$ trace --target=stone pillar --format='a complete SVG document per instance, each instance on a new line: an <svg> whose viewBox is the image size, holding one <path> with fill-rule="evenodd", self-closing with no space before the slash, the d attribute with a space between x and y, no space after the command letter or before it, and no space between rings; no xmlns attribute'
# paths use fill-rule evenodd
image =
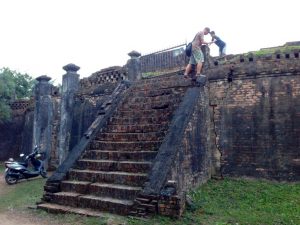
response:
<svg viewBox="0 0 300 225"><path fill-rule="evenodd" d="M128 80L131 81L137 80L141 79L141 71L140 58L138 58L142 55L140 53L136 51L133 51L127 54L131 57L129 60L128 60L126 65L128 72Z"/></svg>
<svg viewBox="0 0 300 225"><path fill-rule="evenodd" d="M59 156L59 165L63 162L67 155L70 150L69 147L71 135L72 123L73 117L74 95L77 90L78 90L79 86L79 74L76 72L81 68L73 64L68 64L62 68L67 72L63 75L61 104L61 111L60 128L58 140L59 140L58 154Z"/></svg>
<svg viewBox="0 0 300 225"><path fill-rule="evenodd" d="M46 170L48 167L49 158L51 149L52 129L53 110L51 94L52 86L48 81L52 79L45 75L43 75L35 79L39 82L35 86L35 102L33 132L33 145L36 145L40 147L40 151L45 152L45 156L46 158L44 164Z"/></svg>

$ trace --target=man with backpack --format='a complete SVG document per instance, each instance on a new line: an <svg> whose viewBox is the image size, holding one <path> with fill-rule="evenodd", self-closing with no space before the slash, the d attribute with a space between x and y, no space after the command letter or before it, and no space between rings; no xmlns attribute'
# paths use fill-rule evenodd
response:
<svg viewBox="0 0 300 225"><path fill-rule="evenodd" d="M197 65L196 68L197 74L196 72L196 77L193 78L194 81L195 79L196 81L197 77L203 76L205 75L201 75L202 66L204 62L204 57L203 53L201 49L201 45L205 44L206 45L210 43L205 42L204 39L204 35L208 35L206 34L210 33L210 28L206 27L204 30L197 33L192 43L192 51L189 62L185 70L184 77L184 78L188 78L188 76L192 69L192 65Z"/></svg>

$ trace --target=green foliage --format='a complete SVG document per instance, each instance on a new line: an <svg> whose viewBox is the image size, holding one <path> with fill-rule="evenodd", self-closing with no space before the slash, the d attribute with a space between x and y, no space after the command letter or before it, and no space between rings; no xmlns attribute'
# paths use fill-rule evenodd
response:
<svg viewBox="0 0 300 225"><path fill-rule="evenodd" d="M27 98L31 96L32 95L32 91L35 81L32 77L27 74L22 74L14 72L14 78L16 86L15 91L17 100L18 99L23 98Z"/></svg>
<svg viewBox="0 0 300 225"><path fill-rule="evenodd" d="M0 70L0 79L2 84L0 84L0 92L1 94L5 94L5 97L11 99L16 99L27 98L31 96L32 94L32 90L35 83L35 81L32 77L25 73L25 74L20 73L9 69L10 68L3 68L1 69Z"/></svg>
<svg viewBox="0 0 300 225"><path fill-rule="evenodd" d="M0 99L0 123L2 123L2 122L10 120L11 116L11 110L9 106L6 101L1 100L1 96Z"/></svg>
<svg viewBox="0 0 300 225"><path fill-rule="evenodd" d="M1 69L0 70L0 123L6 121L10 120L10 110L9 103L15 100L16 99L27 98L31 96L32 90L35 82L32 77L27 74L22 74L18 72L11 70L8 68L3 68Z"/></svg>

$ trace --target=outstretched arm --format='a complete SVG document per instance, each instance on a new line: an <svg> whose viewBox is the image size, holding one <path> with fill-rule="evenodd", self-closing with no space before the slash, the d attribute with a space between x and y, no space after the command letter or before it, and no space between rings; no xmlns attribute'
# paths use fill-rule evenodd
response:
<svg viewBox="0 0 300 225"><path fill-rule="evenodd" d="M199 34L198 37L201 44L203 44L208 45L209 43L210 42L206 42L204 39L204 35Z"/></svg>
<svg viewBox="0 0 300 225"><path fill-rule="evenodd" d="M211 44L212 44L216 42L216 41L215 37L212 37L211 42L208 43Z"/></svg>

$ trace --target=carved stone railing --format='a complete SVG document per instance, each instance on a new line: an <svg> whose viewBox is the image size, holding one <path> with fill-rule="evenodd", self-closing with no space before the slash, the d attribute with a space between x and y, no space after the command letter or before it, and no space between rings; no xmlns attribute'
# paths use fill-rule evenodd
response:
<svg viewBox="0 0 300 225"><path fill-rule="evenodd" d="M79 85L79 93L84 94L89 94L93 93L95 89L102 85L113 84L121 82L123 80L128 80L127 77L127 72L123 67L119 67L115 66L117 67L110 67L99 71L94 73L90 76L86 78L81 79Z"/></svg>
<svg viewBox="0 0 300 225"><path fill-rule="evenodd" d="M30 99L22 99L14 101L9 104L13 114L16 115L23 114L28 110L32 110L34 107L34 99L32 98Z"/></svg>

